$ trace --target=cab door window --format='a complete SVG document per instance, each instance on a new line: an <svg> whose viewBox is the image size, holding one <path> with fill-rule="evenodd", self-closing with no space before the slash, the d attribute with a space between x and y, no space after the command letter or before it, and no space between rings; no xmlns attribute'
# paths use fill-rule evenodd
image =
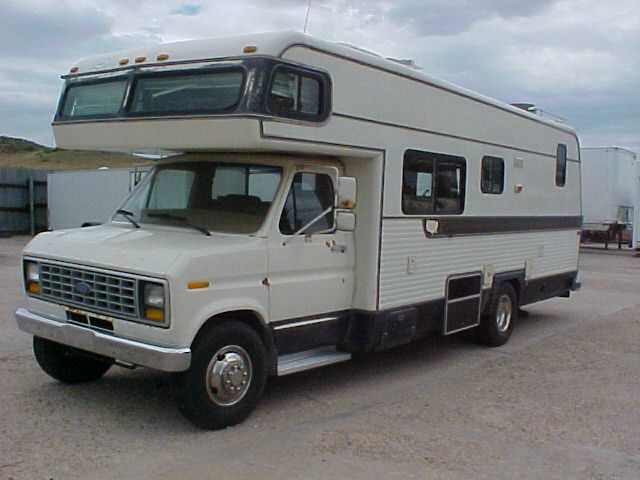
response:
<svg viewBox="0 0 640 480"><path fill-rule="evenodd" d="M316 218L333 205L334 201L334 192L333 183L330 176L325 174L306 172L299 172L295 175L284 206L279 223L280 232L285 235L292 235ZM332 231L334 227L334 212L330 211L308 228L305 232L309 234Z"/></svg>

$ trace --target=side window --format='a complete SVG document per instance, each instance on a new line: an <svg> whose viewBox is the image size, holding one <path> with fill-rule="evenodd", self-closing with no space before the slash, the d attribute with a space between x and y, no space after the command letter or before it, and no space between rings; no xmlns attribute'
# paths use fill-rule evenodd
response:
<svg viewBox="0 0 640 480"><path fill-rule="evenodd" d="M481 175L481 189L482 193L491 194L502 194L504 190L505 168L503 158L488 156L482 158Z"/></svg>
<svg viewBox="0 0 640 480"><path fill-rule="evenodd" d="M300 172L295 174L292 184L285 203L279 223L281 234L292 235L320 215L334 203L334 192L332 180L328 175L306 172ZM332 230L334 226L334 214L332 210L309 228L305 233L313 233Z"/></svg>
<svg viewBox="0 0 640 480"><path fill-rule="evenodd" d="M564 187L566 183L567 165L567 149L566 145L562 144L558 144L557 148L556 165L556 173L555 178L556 186Z"/></svg>
<svg viewBox="0 0 640 480"><path fill-rule="evenodd" d="M312 120L319 120L323 112L323 86L319 77L308 75L300 71L279 67L274 74L267 103L270 111L281 116Z"/></svg>
<svg viewBox="0 0 640 480"><path fill-rule="evenodd" d="M462 157L412 150L408 150L405 154L403 172L402 205L403 212L407 214L461 214L464 209L466 169L466 160Z"/></svg>

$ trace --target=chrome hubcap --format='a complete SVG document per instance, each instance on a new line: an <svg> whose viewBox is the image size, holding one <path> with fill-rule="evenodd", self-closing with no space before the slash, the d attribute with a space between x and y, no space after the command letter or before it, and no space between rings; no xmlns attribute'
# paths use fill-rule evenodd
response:
<svg viewBox="0 0 640 480"><path fill-rule="evenodd" d="M505 294L500 297L498 304L496 316L497 323L497 327L500 332L505 332L509 327L511 322L512 314L512 305L511 298Z"/></svg>
<svg viewBox="0 0 640 480"><path fill-rule="evenodd" d="M245 395L249 388L252 376L252 369L250 357L242 347L233 345L222 347L212 358L207 369L207 376L206 380L208 393L211 400L217 405L227 407L237 404Z"/></svg>

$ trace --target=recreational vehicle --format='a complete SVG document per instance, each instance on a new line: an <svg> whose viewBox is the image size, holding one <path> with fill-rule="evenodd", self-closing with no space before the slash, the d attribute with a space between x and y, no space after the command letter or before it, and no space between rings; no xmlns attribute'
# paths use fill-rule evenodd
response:
<svg viewBox="0 0 640 480"><path fill-rule="evenodd" d="M47 374L70 384L98 379L114 364L148 367L172 373L179 408L195 425L219 429L245 419L257 404L268 376L285 375L350 359L355 354L393 348L431 334L450 335L473 328L484 345L501 346L511 337L519 307L556 296L566 297L577 288L578 252L581 224L579 147L575 132L564 124L551 121L434 78L405 65L350 46L291 32L166 44L85 59L68 73L53 125L57 145L64 148L181 153L159 162L105 225L40 234L23 251L26 304L15 313L20 329L33 334L36 359Z"/></svg>

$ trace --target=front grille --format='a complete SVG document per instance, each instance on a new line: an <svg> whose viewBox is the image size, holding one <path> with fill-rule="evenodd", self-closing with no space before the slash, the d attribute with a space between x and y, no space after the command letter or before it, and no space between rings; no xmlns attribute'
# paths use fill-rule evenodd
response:
<svg viewBox="0 0 640 480"><path fill-rule="evenodd" d="M138 318L138 313L136 297L137 283L135 279L63 265L40 263L40 273L41 297L64 305L84 307L91 310L107 313L119 317Z"/></svg>

